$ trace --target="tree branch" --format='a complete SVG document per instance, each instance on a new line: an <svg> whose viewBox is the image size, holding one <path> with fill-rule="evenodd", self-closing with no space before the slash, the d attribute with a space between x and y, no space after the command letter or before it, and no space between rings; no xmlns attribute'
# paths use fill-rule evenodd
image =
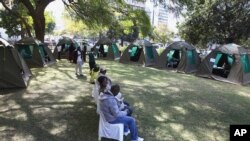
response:
<svg viewBox="0 0 250 141"><path fill-rule="evenodd" d="M21 22L25 25L26 33L27 31L28 36L32 37L30 30L30 26L28 24L25 20L23 17L22 19L22 17L19 13L14 11L9 8L3 0L0 1L1 2L3 6L9 13L18 18L20 18Z"/></svg>
<svg viewBox="0 0 250 141"><path fill-rule="evenodd" d="M24 5L27 9L28 10L30 15L33 17L35 17L35 8L34 7L29 0L20 0L20 2L24 4Z"/></svg>

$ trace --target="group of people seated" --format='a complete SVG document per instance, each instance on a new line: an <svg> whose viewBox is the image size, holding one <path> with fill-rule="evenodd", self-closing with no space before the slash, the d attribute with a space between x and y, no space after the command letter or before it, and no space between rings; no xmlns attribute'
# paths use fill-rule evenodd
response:
<svg viewBox="0 0 250 141"><path fill-rule="evenodd" d="M133 111L129 104L125 101L123 96L121 92L120 91L120 86L117 84L112 84L112 82L110 78L106 75L106 69L102 68L101 67L100 72L100 73L97 79L93 88L92 95L97 105L97 113L102 114L107 122L111 124L115 124L120 123L124 125L124 134L126 135L130 133L130 135L131 141L143 141L143 138L138 137L138 131L135 119L132 116Z"/></svg>

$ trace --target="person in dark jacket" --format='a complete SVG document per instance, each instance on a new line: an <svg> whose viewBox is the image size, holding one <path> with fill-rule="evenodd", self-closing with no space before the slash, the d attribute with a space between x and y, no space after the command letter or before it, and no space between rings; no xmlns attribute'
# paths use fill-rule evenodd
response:
<svg viewBox="0 0 250 141"><path fill-rule="evenodd" d="M104 53L104 45L102 43L99 48L100 57L103 57Z"/></svg>
<svg viewBox="0 0 250 141"><path fill-rule="evenodd" d="M88 55L89 57L89 63L90 73L92 70L95 66L96 65L94 52L94 48L91 48L91 53L90 51Z"/></svg>
<svg viewBox="0 0 250 141"><path fill-rule="evenodd" d="M83 61L86 62L86 59L87 47L88 46L84 45L83 50Z"/></svg>
<svg viewBox="0 0 250 141"><path fill-rule="evenodd" d="M69 47L69 61L72 62L73 62L73 59L74 55L73 57L75 48L73 43L71 43L71 45Z"/></svg>
<svg viewBox="0 0 250 141"><path fill-rule="evenodd" d="M64 50L65 46L64 42L61 46L57 46L58 56L58 60L61 60L61 55Z"/></svg>

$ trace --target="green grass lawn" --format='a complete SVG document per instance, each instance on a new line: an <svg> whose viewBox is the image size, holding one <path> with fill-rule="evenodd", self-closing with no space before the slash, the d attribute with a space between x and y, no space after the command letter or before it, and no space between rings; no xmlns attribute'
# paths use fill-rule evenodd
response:
<svg viewBox="0 0 250 141"><path fill-rule="evenodd" d="M179 73L151 68L145 68L138 66L126 65L110 61L98 61L98 64L107 68L107 73L114 82L121 85L121 90L124 94L125 98L134 108L134 116L137 120L140 135L147 141L229 141L229 124L250 124L250 86L243 86L230 84ZM89 82L88 69L87 63L84 64L84 71L87 77L76 78L73 65L64 60L51 67L32 69L33 76L27 89L11 90L7 90L0 92L0 141L97 141L98 135L98 126L99 118L95 111L96 107L91 95L92 86ZM129 140L128 136L125 140Z"/></svg>

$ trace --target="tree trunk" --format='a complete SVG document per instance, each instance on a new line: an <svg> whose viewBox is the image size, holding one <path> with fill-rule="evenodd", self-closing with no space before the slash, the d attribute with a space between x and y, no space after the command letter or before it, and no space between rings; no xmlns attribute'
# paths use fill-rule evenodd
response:
<svg viewBox="0 0 250 141"><path fill-rule="evenodd" d="M45 29L45 18L44 13L45 9L48 5L50 3L54 1L55 0L40 0L34 1L35 3L35 7L32 3L32 1L28 0L20 0L20 2L24 4L24 6L28 9L29 13L33 20L33 24L35 32L35 35L37 39L43 42L44 41Z"/></svg>
<svg viewBox="0 0 250 141"><path fill-rule="evenodd" d="M35 16L36 17L32 17L33 19L33 24L35 32L35 34L36 38L42 42L44 41L45 31L45 20L44 11L41 11L37 10Z"/></svg>

